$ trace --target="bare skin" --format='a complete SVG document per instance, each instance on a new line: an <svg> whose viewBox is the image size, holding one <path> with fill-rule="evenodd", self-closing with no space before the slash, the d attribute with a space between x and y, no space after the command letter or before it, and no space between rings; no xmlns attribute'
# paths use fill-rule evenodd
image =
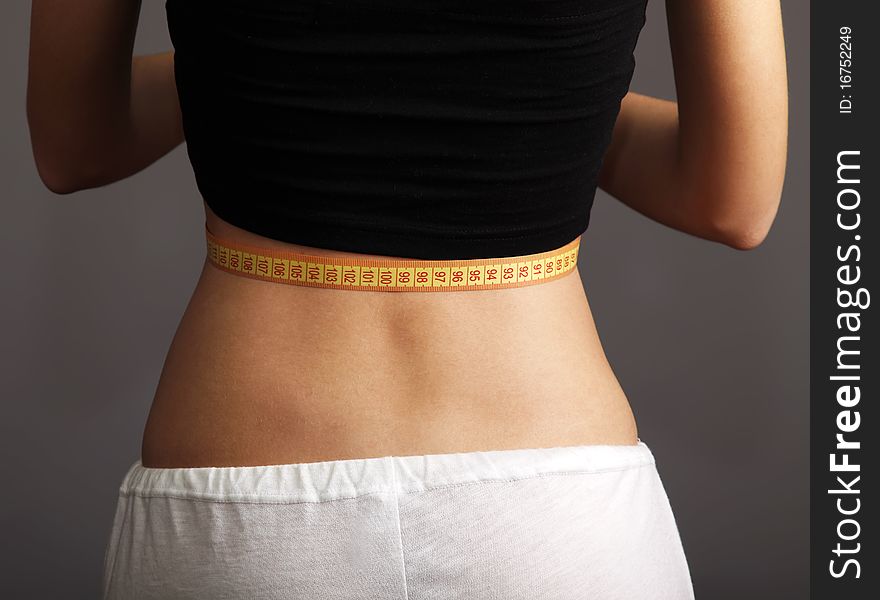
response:
<svg viewBox="0 0 880 600"><path fill-rule="evenodd" d="M438 293L355 292L274 284L230 275L206 262L168 353L144 433L141 459L147 467L259 465L366 457L592 444L634 444L638 433L628 401L605 356L578 271L548 283L515 289ZM781 198L787 139L787 82L779 0L666 0L678 102L631 93L625 96L600 178L600 186L617 199L655 221L691 235L742 250L758 247L769 231ZM111 183L143 169L183 141L170 53L131 57L140 2L133 0L33 0L27 111L35 160L46 187L62 195ZM219 219L205 206L207 225L219 236L252 244L331 256L376 257L283 243L247 232Z"/></svg>
<svg viewBox="0 0 880 600"><path fill-rule="evenodd" d="M628 403L602 352L579 276L571 273L555 281L523 288L445 293L356 292L259 282L229 274L206 263L168 354L145 431L141 460L148 466L272 464L363 457L598 443L635 444L636 429ZM210 231L224 237L323 255L365 256L280 243L244 231L218 220L206 206Z"/></svg>

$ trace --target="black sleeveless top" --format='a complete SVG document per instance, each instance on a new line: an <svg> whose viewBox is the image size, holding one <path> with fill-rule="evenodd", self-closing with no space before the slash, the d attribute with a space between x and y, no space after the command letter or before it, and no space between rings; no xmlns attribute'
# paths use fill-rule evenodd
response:
<svg viewBox="0 0 880 600"><path fill-rule="evenodd" d="M257 234L287 242L344 251L424 259L458 259L515 256L558 248L586 231L601 163L635 67L634 49L645 20L646 0L165 0L169 31L175 50L175 71L188 153L199 190L208 206L226 221Z"/></svg>

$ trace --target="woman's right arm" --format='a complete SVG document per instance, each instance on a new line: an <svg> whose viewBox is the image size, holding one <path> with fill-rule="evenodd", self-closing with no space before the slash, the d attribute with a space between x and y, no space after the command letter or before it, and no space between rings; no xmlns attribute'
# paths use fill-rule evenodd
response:
<svg viewBox="0 0 880 600"><path fill-rule="evenodd" d="M652 219L680 231L742 249L754 248L766 238L779 206L786 167L788 124L788 96L785 52L780 0L665 0L677 96L676 102L630 92L625 96L600 175L600 187L625 204Z"/></svg>
<svg viewBox="0 0 880 600"><path fill-rule="evenodd" d="M140 0L32 0L30 51L27 96L27 115L35 161L40 177L48 188L57 193L67 193L108 184L130 176L156 161L183 141L180 112L173 72L173 52L133 57L133 47L141 4Z"/></svg>

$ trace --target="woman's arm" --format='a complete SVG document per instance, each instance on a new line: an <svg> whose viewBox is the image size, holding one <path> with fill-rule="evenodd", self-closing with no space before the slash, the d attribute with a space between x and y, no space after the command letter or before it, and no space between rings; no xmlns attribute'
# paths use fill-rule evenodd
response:
<svg viewBox="0 0 880 600"><path fill-rule="evenodd" d="M47 187L57 193L67 193L108 184L136 173L160 158L183 141L180 111L174 79L172 52L132 57L141 1L137 0L32 0L27 112L34 156L39 175Z"/></svg>
<svg viewBox="0 0 880 600"><path fill-rule="evenodd" d="M788 96L785 52L779 0L665 0L677 94L677 103L630 92L624 99L599 179L600 187L636 211L675 229L739 249L753 249L765 239L777 212L785 174L788 126Z"/></svg>

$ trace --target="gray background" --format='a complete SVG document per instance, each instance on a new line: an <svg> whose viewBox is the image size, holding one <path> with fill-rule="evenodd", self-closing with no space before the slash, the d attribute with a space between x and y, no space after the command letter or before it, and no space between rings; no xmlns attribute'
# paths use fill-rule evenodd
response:
<svg viewBox="0 0 880 600"><path fill-rule="evenodd" d="M102 559L122 474L139 453L142 429L169 344L195 284L204 256L203 211L183 145L143 172L115 185L67 196L55 196L41 185L33 163L25 117L29 2L0 2L0 189L4 294L0 298L0 392L3 396L2 441L2 527L0 596L7 598L98 598ZM806 598L808 591L808 509L809 11L805 2L783 1L791 96L790 157L781 211L767 240L757 250L741 252L691 237L648 220L599 191L579 264L606 352L636 412L641 436L652 448L677 517L699 599ZM652 0L638 49L632 90L673 100L675 93L663 2ZM170 49L161 0L144 2L136 53Z"/></svg>

